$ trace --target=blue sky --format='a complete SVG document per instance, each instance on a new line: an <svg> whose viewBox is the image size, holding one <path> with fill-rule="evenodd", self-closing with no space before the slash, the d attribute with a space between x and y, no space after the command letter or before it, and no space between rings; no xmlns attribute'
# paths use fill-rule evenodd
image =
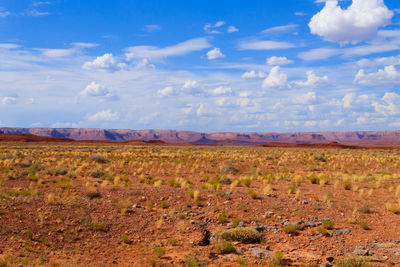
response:
<svg viewBox="0 0 400 267"><path fill-rule="evenodd" d="M76 127L142 129L169 129L203 131L277 132L300 131L392 130L400 128L400 3L396 0L350 0L214 1L189 1L185 0L151 1L54 0L44 1L20 0L1 0L0 6L0 126L19 127Z"/></svg>

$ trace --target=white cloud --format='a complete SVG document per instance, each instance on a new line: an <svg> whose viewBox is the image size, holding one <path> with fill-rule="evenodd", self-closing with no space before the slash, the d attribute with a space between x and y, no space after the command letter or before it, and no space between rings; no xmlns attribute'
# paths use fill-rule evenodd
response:
<svg viewBox="0 0 400 267"><path fill-rule="evenodd" d="M154 24L150 24L152 25L146 25L144 26L144 30L150 33L154 32L161 29L161 26Z"/></svg>
<svg viewBox="0 0 400 267"><path fill-rule="evenodd" d="M335 125L338 126L344 125L343 124L345 120L346 119L339 119L336 123Z"/></svg>
<svg viewBox="0 0 400 267"><path fill-rule="evenodd" d="M328 76L319 77L312 71L307 71L307 80L305 81L294 81L293 84L297 86L304 87L314 87L318 84L322 82L326 82L328 80Z"/></svg>
<svg viewBox="0 0 400 267"><path fill-rule="evenodd" d="M240 98L236 100L237 105L238 105L242 107L246 107L249 106L250 102L250 99L248 98Z"/></svg>
<svg viewBox="0 0 400 267"><path fill-rule="evenodd" d="M90 121L114 121L119 119L119 112L113 112L109 109L105 110L103 110L99 112L92 115L88 115L87 118Z"/></svg>
<svg viewBox="0 0 400 267"><path fill-rule="evenodd" d="M331 48L319 48L299 53L298 57L304 60L310 61L315 60L320 60L329 58L335 56L340 56L344 58L361 56L365 56L378 53L389 52L393 51L400 50L400 45L393 43L386 43L382 44L371 44L352 47L339 49Z"/></svg>
<svg viewBox="0 0 400 267"><path fill-rule="evenodd" d="M354 99L354 95L353 93L349 93L345 95L342 100L343 103L343 107L346 108L350 108L352 107L353 97Z"/></svg>
<svg viewBox="0 0 400 267"><path fill-rule="evenodd" d="M20 48L20 45L11 43L0 43L0 49L15 49Z"/></svg>
<svg viewBox="0 0 400 267"><path fill-rule="evenodd" d="M78 53L87 48L92 48L98 46L97 44L91 43L84 43L76 42L78 43L74 43L70 44L74 47L63 49L57 49L41 48L37 48L36 50L41 52L44 56L53 58L64 57L68 57Z"/></svg>
<svg viewBox="0 0 400 267"><path fill-rule="evenodd" d="M295 15L298 16L303 16L307 15L307 13L299 11L300 12L295 12Z"/></svg>
<svg viewBox="0 0 400 267"><path fill-rule="evenodd" d="M270 65L277 66L281 66L294 63L293 62L293 61L288 59L285 57L279 57L273 56L267 59L267 64Z"/></svg>
<svg viewBox="0 0 400 267"><path fill-rule="evenodd" d="M103 86L93 81L83 90L79 93L83 96L90 97L98 97L106 99L118 99L118 97L109 90Z"/></svg>
<svg viewBox="0 0 400 267"><path fill-rule="evenodd" d="M113 55L109 53L110 54L105 54L102 56L97 57L97 58L92 61L86 62L82 65L84 69L103 70L109 72L115 72L125 68L127 64L117 62L117 61L113 56Z"/></svg>
<svg viewBox="0 0 400 267"><path fill-rule="evenodd" d="M282 32L288 31L296 29L299 25L295 24L287 24L289 25L278 26L269 28L262 31L262 33L267 34L267 33Z"/></svg>
<svg viewBox="0 0 400 267"><path fill-rule="evenodd" d="M240 30L234 26L229 26L227 30L228 33L232 33L237 32Z"/></svg>
<svg viewBox="0 0 400 267"><path fill-rule="evenodd" d="M207 24L203 27L204 31L210 34L219 34L223 32L216 30L227 23L223 22L225 21L219 21L214 24L210 24L210 23Z"/></svg>
<svg viewBox="0 0 400 267"><path fill-rule="evenodd" d="M11 15L12 15L12 13L8 11L1 7L0 8L0 18L5 18Z"/></svg>
<svg viewBox="0 0 400 267"><path fill-rule="evenodd" d="M280 88L287 87L287 75L283 73L280 73L280 67L278 66L276 66L272 68L269 74L265 80L263 82L262 88Z"/></svg>
<svg viewBox="0 0 400 267"><path fill-rule="evenodd" d="M360 67L369 67L384 66L391 65L395 66L396 65L400 65L400 56L393 56L389 57L383 57L371 59L367 59L365 58L358 61L357 60L357 65Z"/></svg>
<svg viewBox="0 0 400 267"><path fill-rule="evenodd" d="M196 112L197 115L200 116L210 116L214 114L215 114L215 109L214 109L209 105L205 103L201 103L198 108Z"/></svg>
<svg viewBox="0 0 400 267"><path fill-rule="evenodd" d="M40 17L50 15L50 14L51 13L47 12L40 11L34 8L30 8L26 9L23 13L23 15L27 16L36 17Z"/></svg>
<svg viewBox="0 0 400 267"><path fill-rule="evenodd" d="M30 98L26 101L26 104L30 105L28 104L32 104L36 101L35 100L34 98Z"/></svg>
<svg viewBox="0 0 400 267"><path fill-rule="evenodd" d="M76 53L76 49L72 48L68 49L44 49L40 48L36 50L40 51L44 56L51 57L65 57L70 56Z"/></svg>
<svg viewBox="0 0 400 267"><path fill-rule="evenodd" d="M318 49L314 49L307 51L299 53L298 57L304 60L309 61L317 60L326 59L336 55L340 54L340 50L339 49L331 48L316 48Z"/></svg>
<svg viewBox="0 0 400 267"><path fill-rule="evenodd" d="M295 45L287 42L282 42L263 40L250 40L246 41L243 41L239 43L238 48L240 50L279 50L293 48L295 47Z"/></svg>
<svg viewBox="0 0 400 267"><path fill-rule="evenodd" d="M343 55L344 57L361 56L365 56L367 55L393 51L400 50L400 46L398 44L392 43L385 43L383 44L372 44L366 45L347 48L342 50Z"/></svg>
<svg viewBox="0 0 400 267"><path fill-rule="evenodd" d="M183 84L182 89L184 91L190 93L196 93L200 90L197 90L201 87L200 86L198 82L194 80L188 80Z"/></svg>
<svg viewBox="0 0 400 267"><path fill-rule="evenodd" d="M361 116L362 117L358 117L357 120L357 124L366 124L367 123L367 119L366 118Z"/></svg>
<svg viewBox="0 0 400 267"><path fill-rule="evenodd" d="M305 124L306 126L313 127L317 125L317 122L315 121L306 121Z"/></svg>
<svg viewBox="0 0 400 267"><path fill-rule="evenodd" d="M317 99L316 93L314 92L308 92L308 93L300 95L297 95L293 97L293 103L298 104L304 104L302 105L310 104L316 101Z"/></svg>
<svg viewBox="0 0 400 267"><path fill-rule="evenodd" d="M220 50L220 48L215 48L207 52L207 54L206 54L208 59L211 60L217 59L220 58L224 58L225 56Z"/></svg>
<svg viewBox="0 0 400 267"><path fill-rule="evenodd" d="M224 106L226 103L226 98L220 98L216 100L216 105L219 106Z"/></svg>
<svg viewBox="0 0 400 267"><path fill-rule="evenodd" d="M17 103L17 99L16 97L6 96L1 99L1 103L5 105L10 105L15 104Z"/></svg>
<svg viewBox="0 0 400 267"><path fill-rule="evenodd" d="M168 86L162 89L157 91L157 95L163 97L173 95L175 92L174 88L170 86Z"/></svg>
<svg viewBox="0 0 400 267"><path fill-rule="evenodd" d="M211 94L215 96L223 95L227 95L232 94L232 89L229 87L225 87L219 86L221 87L218 87L211 91Z"/></svg>
<svg viewBox="0 0 400 267"><path fill-rule="evenodd" d="M387 92L382 98L380 102L374 102L373 105L376 111L377 112L382 114L386 116L392 115L396 115L400 114L400 95L393 92Z"/></svg>
<svg viewBox="0 0 400 267"><path fill-rule="evenodd" d="M155 65L154 64L150 64L149 60L146 58L144 58L140 60L135 66L135 70L143 69L147 68L151 69L155 69Z"/></svg>
<svg viewBox="0 0 400 267"><path fill-rule="evenodd" d="M393 122L388 125L391 127L396 128L400 128L400 121L396 121L398 122Z"/></svg>
<svg viewBox="0 0 400 267"><path fill-rule="evenodd" d="M252 71L245 72L241 77L244 79L262 78L265 78L266 76L266 74L264 72L260 71L256 72L255 70L250 70Z"/></svg>
<svg viewBox="0 0 400 267"><path fill-rule="evenodd" d="M187 54L191 52L203 50L212 46L210 44L206 38L194 38L196 39L191 39L184 42L179 43L175 45L162 48L157 47L153 46L135 46L127 48L126 51L127 51L126 56L127 60L131 60L137 58L146 58L151 59L164 58L172 56L179 56Z"/></svg>
<svg viewBox="0 0 400 267"><path fill-rule="evenodd" d="M353 0L352 4L347 9L343 10L338 4L339 1L331 0L326 2L325 6L320 12L313 16L309 24L311 33L318 35L329 41L343 43L358 43L368 39L376 34L378 28L389 24L394 13L388 9L382 0Z"/></svg>
<svg viewBox="0 0 400 267"><path fill-rule="evenodd" d="M396 84L400 83L400 72L396 70L396 69L392 64L391 66L387 66L383 69L379 69L376 73L372 73L366 74L364 70L362 69L356 74L354 82L364 85L368 85L387 84Z"/></svg>

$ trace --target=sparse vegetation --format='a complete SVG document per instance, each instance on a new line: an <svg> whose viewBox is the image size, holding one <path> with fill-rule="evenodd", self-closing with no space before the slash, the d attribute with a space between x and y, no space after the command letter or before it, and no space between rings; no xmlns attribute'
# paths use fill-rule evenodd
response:
<svg viewBox="0 0 400 267"><path fill-rule="evenodd" d="M181 146L148 146L144 145L84 143L70 144L0 144L0 233L5 247L0 264L8 266L39 266L56 264L65 265L65 258L71 260L78 247L84 251L81 260L100 265L136 264L140 266L156 266L173 265L202 266L216 262L230 266L284 266L283 254L287 255L290 263L293 246L301 253L315 253L309 248L317 248L324 243L324 254L346 255L354 242L360 243L369 236L376 236L377 240L397 239L394 225L399 213L400 179L400 153L396 150L359 150L285 149L253 147ZM360 258L349 257L334 261L337 266L369 266ZM400 258L385 247L378 248L392 257L382 264L400 264ZM344 240L345 249L335 245L338 240ZM314 264L302 258L295 264ZM310 241L310 246L298 246L300 239L302 243ZM67 254L60 244L70 249ZM96 251L102 251L101 257L96 256ZM270 248L283 250L273 253ZM237 255L223 255L237 252Z"/></svg>
<svg viewBox="0 0 400 267"><path fill-rule="evenodd" d="M252 228L246 227L236 227L238 228L231 229L221 233L220 237L224 240L231 241L237 241L246 244L257 243L261 242L262 238L258 231Z"/></svg>

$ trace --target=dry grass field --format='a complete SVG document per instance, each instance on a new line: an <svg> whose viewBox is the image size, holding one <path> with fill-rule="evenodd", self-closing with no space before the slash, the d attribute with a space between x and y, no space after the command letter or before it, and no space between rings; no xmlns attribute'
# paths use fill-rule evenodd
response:
<svg viewBox="0 0 400 267"><path fill-rule="evenodd" d="M0 266L233 266L400 266L400 178L400 150L369 150L239 147L135 145L97 144L0 143Z"/></svg>

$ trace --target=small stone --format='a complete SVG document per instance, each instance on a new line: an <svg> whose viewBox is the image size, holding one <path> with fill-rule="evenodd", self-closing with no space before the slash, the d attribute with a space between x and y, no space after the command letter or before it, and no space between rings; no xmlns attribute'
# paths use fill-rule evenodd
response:
<svg viewBox="0 0 400 267"><path fill-rule="evenodd" d="M335 234L338 235L345 235L350 234L351 230L352 229L346 228L342 229L339 229L335 231Z"/></svg>
<svg viewBox="0 0 400 267"><path fill-rule="evenodd" d="M270 252L266 250L258 248L250 248L250 250L255 257L262 259L264 259L270 256Z"/></svg>
<svg viewBox="0 0 400 267"><path fill-rule="evenodd" d="M301 203L305 205L307 205L309 202L306 200L302 200L302 202Z"/></svg>
<svg viewBox="0 0 400 267"><path fill-rule="evenodd" d="M354 251L353 250L353 254L357 255L358 256L369 256L373 255L373 252L368 249L367 249L360 247L356 247Z"/></svg>
<svg viewBox="0 0 400 267"><path fill-rule="evenodd" d="M319 266L322 267L331 267L332 265L332 263L328 261L324 262Z"/></svg>

